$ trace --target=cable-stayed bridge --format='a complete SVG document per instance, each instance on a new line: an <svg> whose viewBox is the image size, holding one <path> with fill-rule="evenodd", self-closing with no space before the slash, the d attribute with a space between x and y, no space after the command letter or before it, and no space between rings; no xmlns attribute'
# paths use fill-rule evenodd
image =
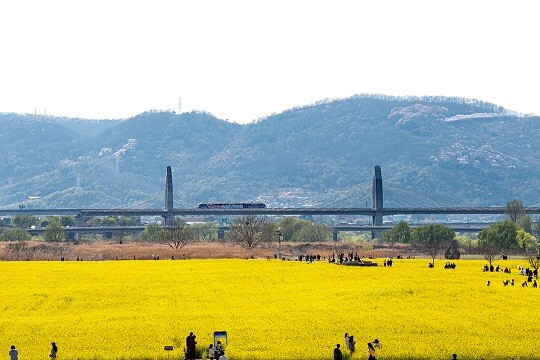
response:
<svg viewBox="0 0 540 360"><path fill-rule="evenodd" d="M377 238L386 227L383 221L384 216L397 215L426 214L433 215L448 215L452 214L473 215L487 214L492 215L504 215L506 211L506 206L490 207L464 207L454 206L449 199L442 197L429 197L425 195L410 196L414 194L409 191L390 186L383 188L382 175L380 166L375 166L375 173L372 181L342 190L338 193L330 193L320 198L317 207L283 208L202 209L196 208L175 208L171 166L167 167L164 196L156 196L139 204L148 208L85 209L81 208L63 209L0 209L0 215L15 215L19 214L36 215L74 215L78 220L86 217L115 215L120 216L162 216L166 226L171 226L175 216L193 216L212 215L216 216L231 215L277 215L281 216L304 215L347 215L370 216L371 224L362 228L370 228ZM540 214L540 206L525 208L526 214ZM354 199L356 204L361 204L365 203L365 207L343 206L351 203L349 199ZM385 196L390 196L393 207L386 207L384 202ZM450 204L446 206L435 206L441 204Z"/></svg>

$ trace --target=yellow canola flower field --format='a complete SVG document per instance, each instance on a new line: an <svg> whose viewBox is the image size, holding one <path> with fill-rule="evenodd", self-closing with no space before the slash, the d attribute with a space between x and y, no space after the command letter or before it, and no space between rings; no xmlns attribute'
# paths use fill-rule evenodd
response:
<svg viewBox="0 0 540 360"><path fill-rule="evenodd" d="M227 356L232 359L333 359L333 348L340 342L345 358L367 359L367 342L378 338L384 346L377 353L377 359L449 359L456 352L459 359L540 359L538 344L540 289L520 286L525 279L516 269L517 264L525 266L525 260L500 261L501 266L512 268L512 274L482 272L483 260L458 260L455 269L443 269L444 260L437 260L435 269L427 269L428 260L399 259L390 267L383 267L381 258L378 267L341 266L323 261L312 263L261 259L257 260L191 260L68 262L1 262L0 311L0 349L6 357L12 343L18 348L20 359L46 359L52 342L59 346L58 359L182 359L186 335L192 330L197 336L198 346L206 348L213 340L213 332L223 330L228 332ZM355 335L356 351L351 357L344 344L344 332ZM503 280L515 278L515 286L503 286ZM174 345L173 352L164 352L164 345Z"/></svg>

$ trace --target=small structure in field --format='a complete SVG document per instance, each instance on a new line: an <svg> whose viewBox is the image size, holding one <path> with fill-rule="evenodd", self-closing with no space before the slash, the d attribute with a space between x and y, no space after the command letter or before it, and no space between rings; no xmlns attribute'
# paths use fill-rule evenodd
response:
<svg viewBox="0 0 540 360"><path fill-rule="evenodd" d="M378 266L376 262L371 261L367 260L362 260L358 261L346 261L341 264L341 265L350 266L363 266L367 267L372 266Z"/></svg>
<svg viewBox="0 0 540 360"><path fill-rule="evenodd" d="M453 240L448 248L445 253L445 259L453 260L458 259L460 259L460 253L457 247L457 243L456 240Z"/></svg>

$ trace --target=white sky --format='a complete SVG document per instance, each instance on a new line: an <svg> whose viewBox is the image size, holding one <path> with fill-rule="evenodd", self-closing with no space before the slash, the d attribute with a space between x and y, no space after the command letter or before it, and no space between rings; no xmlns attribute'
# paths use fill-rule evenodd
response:
<svg viewBox="0 0 540 360"><path fill-rule="evenodd" d="M134 0L0 0L0 112L32 113L85 118L126 118L151 109L178 110L178 98L182 99L182 111L200 110L209 112L220 118L243 123L297 106L303 106L325 98L340 98L362 93L397 95L437 95L469 97L494 103L519 112L540 114L540 1L430 0L426 1L390 0L327 1L303 0L244 1Z"/></svg>

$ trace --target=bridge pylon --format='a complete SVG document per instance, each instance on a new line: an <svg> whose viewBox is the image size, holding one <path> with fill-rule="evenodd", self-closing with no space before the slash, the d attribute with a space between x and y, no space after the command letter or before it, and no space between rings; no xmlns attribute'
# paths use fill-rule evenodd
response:
<svg viewBox="0 0 540 360"><path fill-rule="evenodd" d="M382 180L381 167L377 165L374 169L375 172L373 180L372 195L372 209L374 210L374 214L372 216L372 226L383 226L383 189ZM372 238L379 238L382 234L382 230L372 230Z"/></svg>
<svg viewBox="0 0 540 360"><path fill-rule="evenodd" d="M172 175L172 171L171 166L167 166L166 174L165 193L165 197L164 201L166 214L164 216L164 226L173 226L174 222L174 216L173 211L174 207L173 202L173 190Z"/></svg>

